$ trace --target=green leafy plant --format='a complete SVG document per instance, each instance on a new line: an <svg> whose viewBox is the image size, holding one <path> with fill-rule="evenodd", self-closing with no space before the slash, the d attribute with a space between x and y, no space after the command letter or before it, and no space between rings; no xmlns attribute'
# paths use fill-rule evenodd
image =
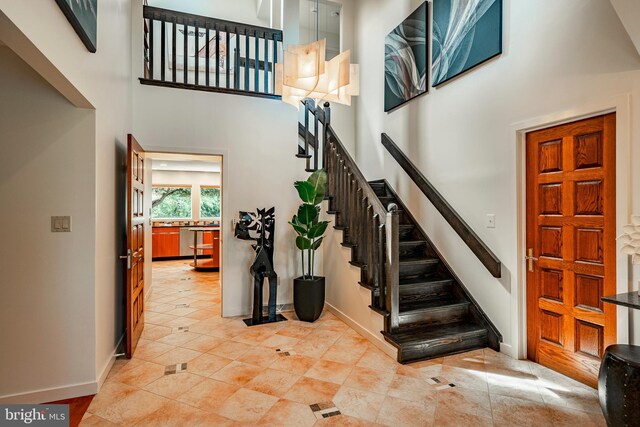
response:
<svg viewBox="0 0 640 427"><path fill-rule="evenodd" d="M293 216L292 220L289 222L297 234L296 243L297 248L301 251L301 258L303 274L303 279L315 279L314 270L315 253L321 246L329 221L320 221L320 205L325 196L327 179L327 173L323 170L318 170L311 175L306 181L297 181L294 185L303 204L298 209L297 214Z"/></svg>

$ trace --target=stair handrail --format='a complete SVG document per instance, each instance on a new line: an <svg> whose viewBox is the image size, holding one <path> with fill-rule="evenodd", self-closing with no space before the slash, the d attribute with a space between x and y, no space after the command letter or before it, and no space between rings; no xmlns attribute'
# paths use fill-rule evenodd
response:
<svg viewBox="0 0 640 427"><path fill-rule="evenodd" d="M348 230L347 236L351 244L356 246L356 258L360 265L364 267L361 271L361 285L380 292L378 298L372 297L371 307L385 316L385 331L390 332L397 330L399 326L399 214L396 204L384 206L331 125L331 110L328 102L322 106L316 106L314 100L305 100L303 104L305 108L305 125L299 124L300 135L312 136L314 141L305 141L305 153L307 160L307 170L312 171L323 167L328 175L327 193L330 203L330 209L338 214L336 222ZM314 122L314 130L312 134L309 130L311 117ZM315 145L316 149L311 152L309 148Z"/></svg>
<svg viewBox="0 0 640 427"><path fill-rule="evenodd" d="M489 248L446 200L420 171L417 167L402 151L386 133L382 133L382 144L439 212L490 273L497 278L501 278L501 261Z"/></svg>

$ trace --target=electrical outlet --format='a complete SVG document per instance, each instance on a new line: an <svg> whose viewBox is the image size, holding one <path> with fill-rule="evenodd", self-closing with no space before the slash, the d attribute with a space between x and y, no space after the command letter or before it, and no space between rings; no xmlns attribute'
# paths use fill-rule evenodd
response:
<svg viewBox="0 0 640 427"><path fill-rule="evenodd" d="M496 228L496 215L494 214L487 214L487 218L486 227L489 228Z"/></svg>

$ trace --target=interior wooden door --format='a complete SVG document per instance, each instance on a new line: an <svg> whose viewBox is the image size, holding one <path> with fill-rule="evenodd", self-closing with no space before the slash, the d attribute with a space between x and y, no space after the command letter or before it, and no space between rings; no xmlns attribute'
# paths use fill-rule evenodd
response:
<svg viewBox="0 0 640 427"><path fill-rule="evenodd" d="M615 211L615 113L528 133L527 138L527 292L528 355L531 360L595 387L599 368L605 347L616 342L616 310L614 306L603 304L600 298L606 294L616 294Z"/></svg>
<svg viewBox="0 0 640 427"><path fill-rule="evenodd" d="M145 281L144 272L145 222L144 189L145 155L143 149L132 135L128 135L128 162L127 166L128 174L127 209L127 249L128 247L126 302L126 357L131 358L144 328L144 285Z"/></svg>

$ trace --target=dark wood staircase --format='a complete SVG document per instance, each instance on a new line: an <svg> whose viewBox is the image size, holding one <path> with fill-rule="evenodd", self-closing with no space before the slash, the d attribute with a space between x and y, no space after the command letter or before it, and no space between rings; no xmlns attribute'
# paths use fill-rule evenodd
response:
<svg viewBox="0 0 640 427"><path fill-rule="evenodd" d="M396 331L381 331L386 340L398 349L398 361L404 363L444 356L486 347L490 347L498 351L501 337L434 247L429 239L386 181L381 180L368 183L384 206L396 205L400 216L399 239L399 326ZM350 241L348 227L336 225L336 229L344 231L344 241L342 245L352 249L352 258L357 258L356 253L358 246ZM380 289L361 282L361 285L370 290L374 301L380 297ZM378 309L379 304L374 303L370 308L386 316L390 315L387 311ZM352 265L362 268L367 268L364 264L351 260Z"/></svg>
<svg viewBox="0 0 640 427"><path fill-rule="evenodd" d="M368 182L331 127L329 122L330 111L326 103L323 110L310 104L305 104L306 116L313 115L316 130L319 122L323 125L322 131L310 133L306 130L310 120L298 129L305 146L299 145L298 157L305 158L308 171L324 167L328 177L327 195L329 214L335 215L334 228L343 232L342 246L351 249L351 264L361 270L359 285L372 292L370 308L385 317L383 337L398 349L398 362L407 363L450 355L486 347L499 351L502 338L498 331L435 247L431 241L388 183L384 180Z"/></svg>

